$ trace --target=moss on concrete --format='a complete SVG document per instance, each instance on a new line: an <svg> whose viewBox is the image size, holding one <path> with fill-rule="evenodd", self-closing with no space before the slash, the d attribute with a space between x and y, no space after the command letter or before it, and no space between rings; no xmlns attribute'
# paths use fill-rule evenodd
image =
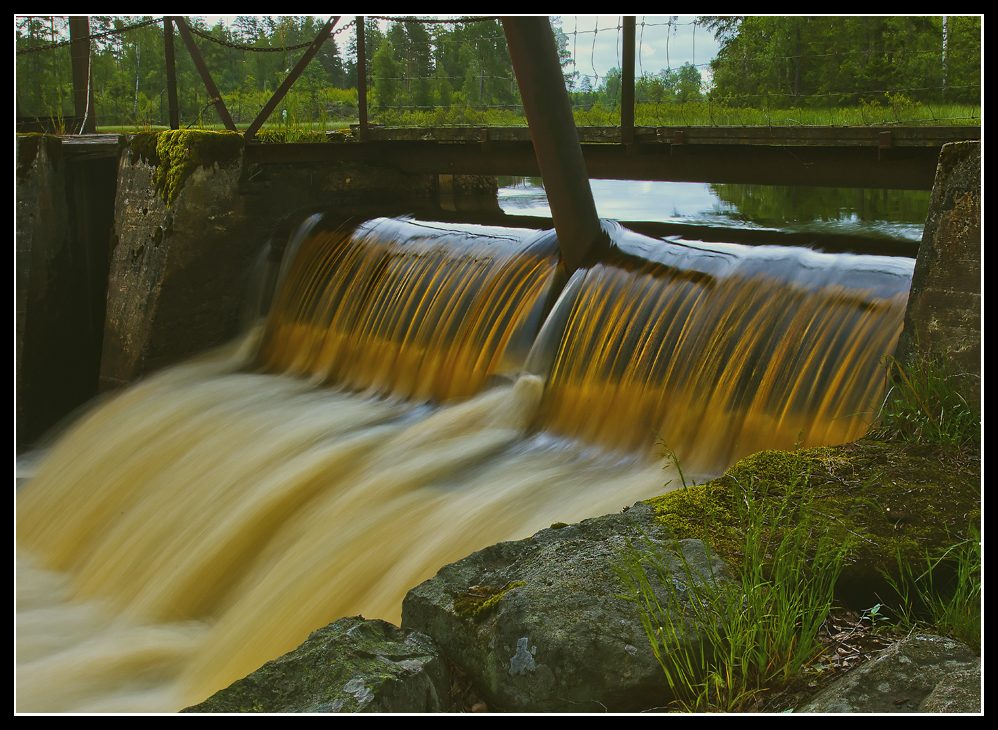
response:
<svg viewBox="0 0 998 730"><path fill-rule="evenodd" d="M765 451L740 460L720 478L649 500L661 521L675 531L678 538L706 538L731 567L741 565L743 533L738 521L735 500L739 487L771 499L784 499L793 480L803 479L812 499L811 507L819 528L811 535L814 546L820 534L829 534L849 546L839 588L840 599L848 604L868 602L877 594L886 599L889 589L880 571L896 574L898 553L911 564L924 564L926 551L934 553L960 540L971 523L980 523L981 477L979 452L945 450L932 446L882 442L866 439L850 444L791 452Z"/></svg>
<svg viewBox="0 0 998 730"><path fill-rule="evenodd" d="M245 145L243 136L234 132L218 132L198 130L174 130L163 132L144 132L134 135L130 141L130 159L133 165L140 162L157 168L155 178L156 188L168 205L173 204L190 175L199 167L225 166L232 163L238 159Z"/></svg>

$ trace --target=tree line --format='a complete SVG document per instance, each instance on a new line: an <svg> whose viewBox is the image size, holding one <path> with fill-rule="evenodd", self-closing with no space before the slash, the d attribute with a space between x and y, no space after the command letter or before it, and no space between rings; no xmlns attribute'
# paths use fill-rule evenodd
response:
<svg viewBox="0 0 998 730"><path fill-rule="evenodd" d="M980 104L981 54L981 18L977 16L852 16L848 17L746 16L700 16L697 23L712 31L721 48L710 64L713 78L712 98L740 106L785 108L803 106L828 107L884 101L891 95L901 95L913 102L944 104Z"/></svg>
<svg viewBox="0 0 998 730"><path fill-rule="evenodd" d="M314 40L323 23L310 16L238 16L230 26L220 22L211 27L198 17L185 19L192 30L211 37L216 43L194 35L196 45L235 123L249 123L266 103L304 51L285 49ZM90 32L95 35L118 31L91 41L91 72L98 125L165 125L169 120L163 21L152 17L90 16ZM21 116L72 116L73 106L70 47L66 46L17 55L17 114ZM335 36L328 39L295 85L295 96L288 100L353 118L356 114L356 85L340 53ZM208 94L192 60L175 27L174 32L175 61L181 121L184 125L198 121L210 109ZM67 39L57 19L45 17L19 18L16 25L16 47L19 52ZM244 50L235 46L246 46L267 52Z"/></svg>
<svg viewBox="0 0 998 730"><path fill-rule="evenodd" d="M365 22L365 53L369 106L374 115L389 109L511 108L519 113L521 101L500 20L474 22L430 23L392 21L383 31L376 22ZM187 18L200 52L236 124L247 124L257 115L303 52L285 49L311 41L321 29L321 22L312 16L237 16L233 23L208 26L201 18ZM164 125L168 119L163 23L152 17L90 16L92 35L125 30L92 41L92 70L96 117L101 125ZM306 119L357 119L357 43L353 34L346 43L331 35L300 78L275 119L282 119L285 108ZM69 117L74 113L69 45L17 56L18 116ZM597 84L568 71L573 62L559 17L552 23L567 84L576 107L616 109L620 102L620 70L613 69ZM189 55L175 32L175 52L181 120L186 125L212 113L209 97ZM638 100L681 101L700 95L700 74L692 67L645 76L638 83ZM36 48L66 39L65 20L49 17L19 17L16 27L16 50ZM237 46L276 50L267 53L241 49Z"/></svg>
<svg viewBox="0 0 998 730"><path fill-rule="evenodd" d="M855 105L901 93L914 102L980 104L980 17L804 17L698 16L697 23L714 33L721 47L711 65L711 84L693 64L643 74L635 83L635 102L640 105L683 105L702 100L748 108ZM376 22L365 22L365 62L372 119L395 110L504 109L519 113L520 99L500 20L435 23L391 21L383 31ZM194 38L235 123L247 124L254 119L304 51L287 49L313 40L323 24L313 16L238 16L233 23L209 26L199 18L188 18L190 27L215 41ZM100 34L151 21L120 33L100 37L92 43L92 76L98 125L164 125L168 119L163 24L153 17L91 16L91 33ZM326 40L274 117L281 121L286 111L305 121L357 119L357 50L355 38L335 34ZM69 45L17 56L17 115L69 117L74 113ZM621 70L613 67L598 82L574 72L568 39L558 18L551 20L573 106L579 111L616 112L621 102ZM176 61L181 119L185 126L213 114L208 94L183 43L175 35ZM65 20L49 17L21 17L16 21L16 49L30 49L66 39Z"/></svg>

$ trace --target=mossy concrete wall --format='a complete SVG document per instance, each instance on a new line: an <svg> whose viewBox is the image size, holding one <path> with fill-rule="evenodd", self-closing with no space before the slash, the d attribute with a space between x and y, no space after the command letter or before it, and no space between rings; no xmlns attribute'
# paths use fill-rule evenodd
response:
<svg viewBox="0 0 998 730"><path fill-rule="evenodd" d="M403 173L396 169L351 163L246 163L240 137L232 133L164 132L158 142L148 135L136 135L121 152L114 224L116 240L110 274L100 384L102 391L122 386L145 374L223 342L237 334L252 271L269 238L281 247L294 224L310 212L334 210L345 217L380 215L438 207L442 194L438 175ZM179 185L171 171L169 180L160 172L168 164L169 170L187 168ZM197 162L185 166L179 156ZM234 156L232 143L234 138L239 141ZM495 202L494 183L490 193Z"/></svg>
<svg viewBox="0 0 998 730"><path fill-rule="evenodd" d="M899 340L896 357L902 362L909 362L932 353L945 353L949 358L954 373L968 376L968 389L976 401L980 403L982 288L981 174L982 170L980 142L946 143L941 151L926 221L914 271L903 333Z"/></svg>

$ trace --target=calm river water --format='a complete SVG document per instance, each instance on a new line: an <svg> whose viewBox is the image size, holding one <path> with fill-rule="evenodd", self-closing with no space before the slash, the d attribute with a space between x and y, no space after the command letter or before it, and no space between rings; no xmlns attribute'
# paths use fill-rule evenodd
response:
<svg viewBox="0 0 998 730"><path fill-rule="evenodd" d="M929 201L929 191L790 187L751 185L609 180L592 180L591 185L599 216L624 221L647 221L775 230L803 233L827 233L916 242L920 240ZM500 177L499 203L506 214L551 217L541 178Z"/></svg>

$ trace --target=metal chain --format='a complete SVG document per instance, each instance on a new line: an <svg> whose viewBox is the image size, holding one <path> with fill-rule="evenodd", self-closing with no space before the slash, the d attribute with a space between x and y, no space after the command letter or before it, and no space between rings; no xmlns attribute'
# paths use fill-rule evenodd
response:
<svg viewBox="0 0 998 730"><path fill-rule="evenodd" d="M89 35L76 40L85 41L95 40L119 34L162 21L163 17L138 22L138 23L122 28ZM17 50L15 54L19 55L71 45L75 40L69 40L61 42L55 43L43 46ZM50 17L48 16L38 16L41 17Z"/></svg>
<svg viewBox="0 0 998 730"><path fill-rule="evenodd" d="M309 47L315 40L293 46L271 47L256 47L241 45L219 39L209 35L206 33L189 26L191 32L206 40L213 42L220 45L243 51L256 52L282 52L298 50ZM355 24L355 19L332 32L330 35L334 36L346 30Z"/></svg>
<svg viewBox="0 0 998 730"><path fill-rule="evenodd" d="M297 50L309 47L312 41L293 46L270 48L253 47L236 44L215 38L200 30L189 25L191 32L206 40L238 50L254 52L281 52ZM119 29L89 35L77 40L82 41L95 40L127 32L142 27L162 22L163 17L144 21ZM68 40L42 46L17 50L15 54L19 55L57 48L70 45L76 41ZM334 36L353 26L357 21L353 20L334 31L330 36Z"/></svg>
<svg viewBox="0 0 998 730"><path fill-rule="evenodd" d="M384 16L366 16L374 19L406 23L411 22L416 22L426 24L467 23L500 20L501 16L485 16L465 17L454 19L437 19L421 18L413 16L398 17Z"/></svg>

